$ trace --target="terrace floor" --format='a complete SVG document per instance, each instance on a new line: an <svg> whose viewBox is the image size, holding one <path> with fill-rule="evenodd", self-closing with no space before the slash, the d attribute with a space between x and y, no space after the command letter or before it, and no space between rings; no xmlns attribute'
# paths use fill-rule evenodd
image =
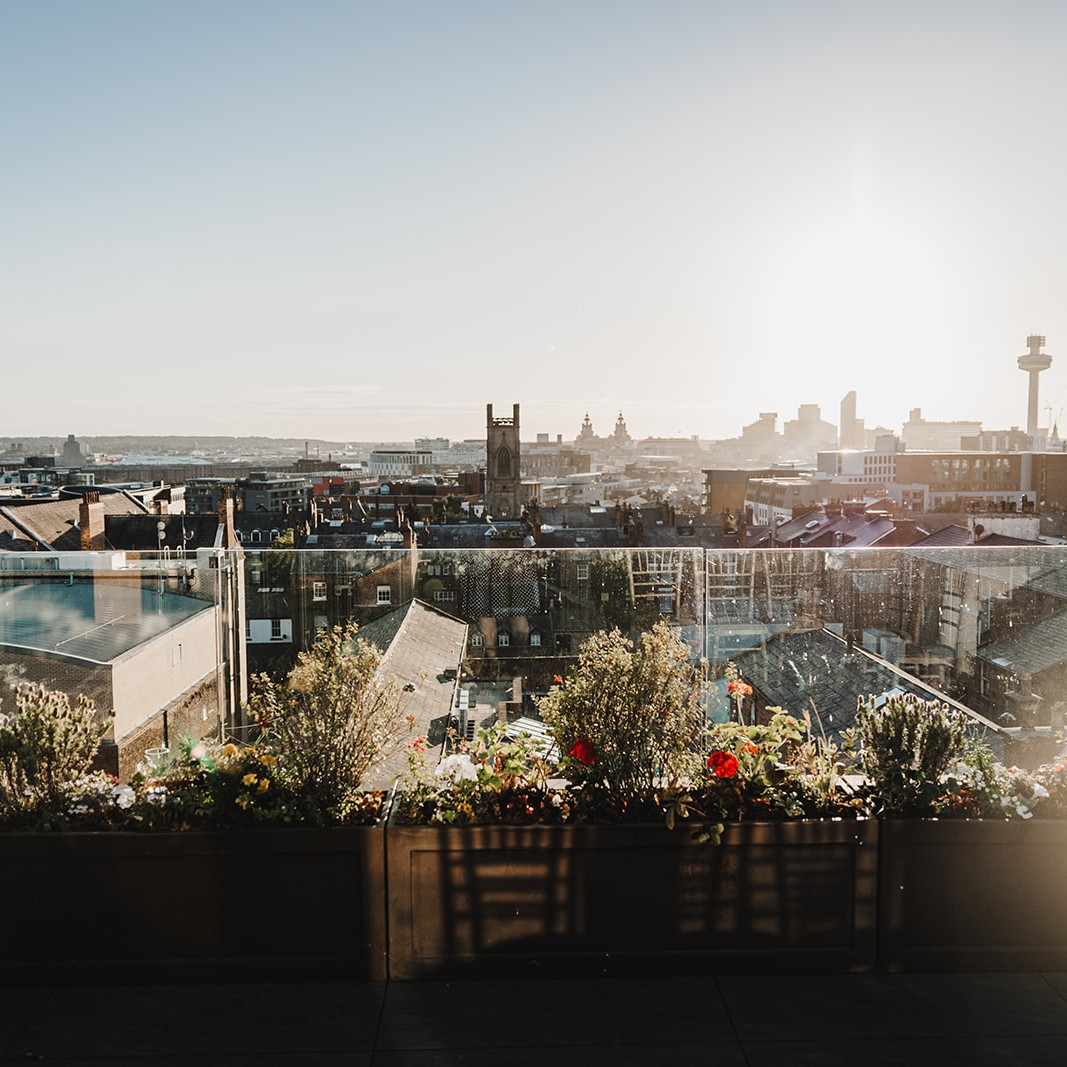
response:
<svg viewBox="0 0 1067 1067"><path fill-rule="evenodd" d="M671 1064L762 1065L901 1064L974 1065L1047 1064L1063 1062L1067 1040L1067 973L989 973L975 974L706 976L679 978L361 983L314 983L24 987L0 989L0 1062L39 1062L70 1067L98 1064L195 1064L201 1067L293 1065L304 1067L427 1067L446 1064L525 1065Z"/></svg>

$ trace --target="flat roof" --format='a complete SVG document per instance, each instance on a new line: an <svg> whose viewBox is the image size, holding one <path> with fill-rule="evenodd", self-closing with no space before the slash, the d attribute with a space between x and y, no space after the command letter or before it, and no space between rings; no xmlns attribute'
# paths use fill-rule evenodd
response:
<svg viewBox="0 0 1067 1067"><path fill-rule="evenodd" d="M214 605L208 601L166 591L161 594L155 585L97 577L79 577L72 581L42 581L11 584L0 582L0 646L17 647L105 664Z"/></svg>

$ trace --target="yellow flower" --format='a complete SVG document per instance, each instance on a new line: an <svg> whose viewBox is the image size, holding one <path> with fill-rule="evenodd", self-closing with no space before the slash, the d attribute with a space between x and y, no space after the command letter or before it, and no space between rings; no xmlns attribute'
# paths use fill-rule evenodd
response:
<svg viewBox="0 0 1067 1067"><path fill-rule="evenodd" d="M235 798L235 803L243 809L246 809L250 801L248 794L244 794L242 793Z"/></svg>
<svg viewBox="0 0 1067 1067"><path fill-rule="evenodd" d="M262 753L258 756L259 760L265 767L272 768L276 765L277 761L276 757L269 753Z"/></svg>
<svg viewBox="0 0 1067 1067"><path fill-rule="evenodd" d="M242 779L242 783L247 786L252 786L259 780L256 774L251 772L244 775Z"/></svg>
<svg viewBox="0 0 1067 1067"><path fill-rule="evenodd" d="M233 743L228 743L219 750L219 759L231 759L237 755L238 751L237 747Z"/></svg>
<svg viewBox="0 0 1067 1067"><path fill-rule="evenodd" d="M264 778L259 781L257 788L257 792L262 793L266 792L270 784L269 779Z"/></svg>

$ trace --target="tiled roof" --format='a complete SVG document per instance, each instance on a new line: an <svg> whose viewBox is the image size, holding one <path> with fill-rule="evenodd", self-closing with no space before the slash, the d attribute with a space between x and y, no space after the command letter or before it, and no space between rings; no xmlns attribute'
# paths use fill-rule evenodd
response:
<svg viewBox="0 0 1067 1067"><path fill-rule="evenodd" d="M915 542L911 547L938 547L963 546L971 544L971 535L968 529L956 524L951 524Z"/></svg>
<svg viewBox="0 0 1067 1067"><path fill-rule="evenodd" d="M839 739L841 731L854 725L859 700L893 691L913 694L927 700L937 698L963 711L985 730L992 726L970 709L954 701L859 645L850 648L847 642L826 630L811 630L783 634L768 640L766 649L740 653L734 658L745 679L768 705L782 707L801 718L806 710L812 713L813 730L817 732L820 723L827 736Z"/></svg>
<svg viewBox="0 0 1067 1067"><path fill-rule="evenodd" d="M0 508L4 521L42 546L65 551L79 550L81 543L78 525L79 519L80 500L76 498L63 498L53 501L8 508ZM121 492L99 494L104 516L111 515L145 514L147 510L142 503Z"/></svg>
<svg viewBox="0 0 1067 1067"><path fill-rule="evenodd" d="M1029 584L1029 588L1037 592L1060 599L1067 599L1067 565L1061 565L1051 568L1033 579Z"/></svg>
<svg viewBox="0 0 1067 1067"><path fill-rule="evenodd" d="M1016 671L1026 669L1033 677L1063 664L1063 649L1067 647L1067 612L1062 612L1049 618L1025 628L1016 636L1008 640L993 642L981 648L977 655L979 659Z"/></svg>
<svg viewBox="0 0 1067 1067"><path fill-rule="evenodd" d="M412 736L429 735L439 743L451 711L458 671L465 654L468 628L466 623L418 600L413 600L402 608L360 629L359 636L378 645L392 633L379 668L378 677L385 684L395 687L400 697L403 712L414 719ZM403 748L390 756L375 768L363 783L368 788L384 788L408 769L407 751Z"/></svg>
<svg viewBox="0 0 1067 1067"><path fill-rule="evenodd" d="M155 551L159 548L158 523L162 521L165 526L165 539L162 543L173 551L183 546L188 550L213 547L219 524L216 515L164 515L128 514L128 515L105 515L105 539L109 547L120 550L141 551Z"/></svg>

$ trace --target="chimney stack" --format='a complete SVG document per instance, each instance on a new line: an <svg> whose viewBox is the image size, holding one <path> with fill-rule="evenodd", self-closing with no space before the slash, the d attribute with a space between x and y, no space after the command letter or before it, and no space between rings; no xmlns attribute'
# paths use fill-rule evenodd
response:
<svg viewBox="0 0 1067 1067"><path fill-rule="evenodd" d="M222 529L221 543L217 543L219 547L227 549L239 547L239 543L234 525L234 504L230 494L229 486L223 485L220 490L218 509L217 515L219 524Z"/></svg>
<svg viewBox="0 0 1067 1067"><path fill-rule="evenodd" d="M98 491L91 491L83 494L79 506L80 548L84 551L98 551L105 549L104 524L104 508Z"/></svg>

